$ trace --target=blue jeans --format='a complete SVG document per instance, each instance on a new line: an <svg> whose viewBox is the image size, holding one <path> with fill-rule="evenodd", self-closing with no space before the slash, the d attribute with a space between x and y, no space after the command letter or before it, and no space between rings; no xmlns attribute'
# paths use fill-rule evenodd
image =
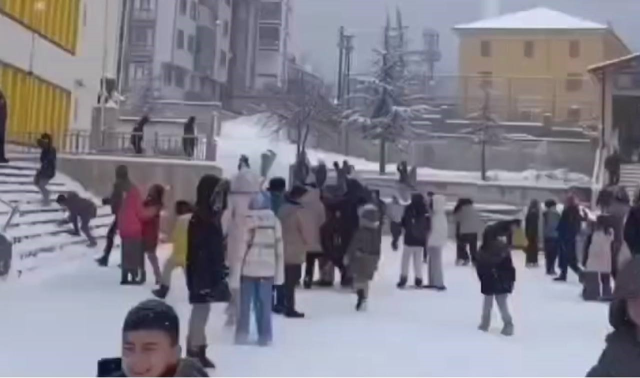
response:
<svg viewBox="0 0 640 378"><path fill-rule="evenodd" d="M261 345L267 345L271 343L272 339L272 302L274 278L270 277L266 278L252 277L242 276L241 280L239 306L239 313L236 328L236 343L247 343L250 327L250 321L251 303L253 302L254 311L258 334L258 343Z"/></svg>

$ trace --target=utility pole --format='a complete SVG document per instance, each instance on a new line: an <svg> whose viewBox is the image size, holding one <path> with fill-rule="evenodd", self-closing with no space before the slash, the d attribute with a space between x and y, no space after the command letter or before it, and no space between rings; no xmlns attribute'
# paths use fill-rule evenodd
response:
<svg viewBox="0 0 640 378"><path fill-rule="evenodd" d="M343 96L343 100L344 100L347 108L350 108L350 104L351 84L350 80L351 76L352 56L354 49L353 41L354 37L353 35L345 35L345 64L343 84L343 88L347 96Z"/></svg>
<svg viewBox="0 0 640 378"><path fill-rule="evenodd" d="M339 53L338 78L337 93L337 101L340 105L342 101L343 86L343 82L344 74L343 69L345 45L345 29L342 25L339 30L339 39L338 43Z"/></svg>
<svg viewBox="0 0 640 378"><path fill-rule="evenodd" d="M389 74L388 69L390 49L390 33L391 29L388 14L387 16L387 21L385 25L383 38L384 42L384 51L382 55L382 64L384 75L386 76ZM384 135L380 138L379 143L380 150L379 153L379 171L382 176L386 173L386 140ZM387 89L386 85L391 84L387 82L388 77L383 78L385 86L382 90L382 94L383 98L387 96ZM383 116L380 114L376 115L376 117Z"/></svg>

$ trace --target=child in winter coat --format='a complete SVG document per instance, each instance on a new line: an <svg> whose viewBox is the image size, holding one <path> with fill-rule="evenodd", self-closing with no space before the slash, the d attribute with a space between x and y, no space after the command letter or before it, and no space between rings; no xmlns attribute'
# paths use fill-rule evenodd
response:
<svg viewBox="0 0 640 378"><path fill-rule="evenodd" d="M158 289L152 291L153 295L161 299L165 299L170 289L171 281L171 276L175 268L180 268L184 269L186 261L188 243L187 238L188 225L193 211L192 205L188 202L183 200L178 200L175 205L175 211L176 221L171 234L171 241L173 246L173 250L171 255L165 262L162 272L160 285Z"/></svg>
<svg viewBox="0 0 640 378"><path fill-rule="evenodd" d="M268 193L262 192L254 196L249 205L249 212L247 216L248 233L245 251L233 263L236 268L231 270L238 273L230 281L231 288L239 288L239 313L236 328L235 340L239 344L247 344L249 335L251 307L253 303L258 334L258 345L267 347L272 341L272 323L271 319L273 298L273 285L281 285L284 280L284 255L281 223L271 209L270 197Z"/></svg>
<svg viewBox="0 0 640 378"><path fill-rule="evenodd" d="M433 195L431 202L432 211L431 222L431 231L427 248L428 276L428 283L427 288L442 291L446 290L444 283L442 256L443 249L448 240L448 222L446 214L446 198L441 195Z"/></svg>
<svg viewBox="0 0 640 378"><path fill-rule="evenodd" d="M68 213L68 219L61 222L62 224L71 223L74 229L73 235L80 235L80 229L87 238L89 242L87 246L91 248L95 247L97 244L95 239L91 233L89 226L90 221L96 217L97 213L97 209L95 204L91 200L80 197L76 192L70 192L66 195L62 194L58 195L56 202L62 207L67 209ZM78 227L78 218L80 221L80 227Z"/></svg>
<svg viewBox="0 0 640 378"><path fill-rule="evenodd" d="M163 206L164 188L162 185L156 184L150 188L147 196L143 203L142 237L143 243L143 250L149 261L152 267L156 285L160 284L161 274L157 254L157 250L160 228L160 217ZM146 281L146 273L143 262L142 269L142 281Z"/></svg>
<svg viewBox="0 0 640 378"><path fill-rule="evenodd" d="M402 234L402 218L404 210L404 205L402 205L398 196L394 195L392 198L392 202L388 205L387 210L387 214L389 218L390 222L390 230L392 237L392 249L397 252L398 248L398 243L400 238Z"/></svg>
<svg viewBox="0 0 640 378"><path fill-rule="evenodd" d="M609 320L614 330L606 339L606 345L596 365L588 372L587 376L592 377L640 377L640 339L638 335L640 335L640 256L635 256L618 271L613 297L609 312Z"/></svg>
<svg viewBox="0 0 640 378"><path fill-rule="evenodd" d="M490 328L491 316L494 298L497 303L501 314L504 325L502 331L502 335L509 336L513 335L514 328L512 318L507 305L508 295L512 293L516 277L516 272L513 264L509 246L499 238L504 236L501 231L506 223L499 222L488 227L483 234L483 243L477 256L476 265L477 274L481 284L481 292L484 296L483 310L479 329L486 332Z"/></svg>
<svg viewBox="0 0 640 378"><path fill-rule="evenodd" d="M129 179L127 167L123 165L116 167L116 183L122 190L122 201L116 216L117 222L117 227L121 240L121 285L140 285L144 283L143 277L144 261L142 226L143 214L142 197L138 188Z"/></svg>
<svg viewBox="0 0 640 378"><path fill-rule="evenodd" d="M540 205L538 200L533 199L530 204L525 219L525 233L527 241L526 252L526 267L531 268L538 267L539 241L540 210Z"/></svg>
<svg viewBox="0 0 640 378"><path fill-rule="evenodd" d="M402 219L402 223L404 231L404 246L402 258L400 279L397 285L398 288L404 288L408 282L409 264L413 260L415 280L415 287L422 287L423 283L423 278L422 267L424 250L426 246L427 234L427 208L422 194L417 193L412 195L411 202L405 210Z"/></svg>
<svg viewBox="0 0 640 378"><path fill-rule="evenodd" d="M359 209L359 227L351 241L345 257L345 266L347 266L353 278L353 286L357 295L356 311L360 311L365 309L369 291L369 282L372 280L377 269L381 253L381 244L380 233L378 232L379 222L379 210L374 204L367 204Z"/></svg>
<svg viewBox="0 0 640 378"><path fill-rule="evenodd" d="M472 200L467 198L463 198L459 200L454 209L454 217L456 228L457 256L456 265L467 265L471 262L475 262L478 245L478 237L482 228L482 223L479 214L475 208Z"/></svg>
<svg viewBox="0 0 640 378"><path fill-rule="evenodd" d="M606 300L611 297L611 290L612 254L613 232L608 226L608 222L607 218L603 216L599 216L596 221L593 232L588 237L585 248L585 267L583 277L583 299L589 301Z"/></svg>
<svg viewBox="0 0 640 378"><path fill-rule="evenodd" d="M550 276L556 276L555 266L558 256L559 245L558 230L557 230L561 215L558 211L556 202L553 200L547 200L545 203L545 210L543 214L544 243L546 274Z"/></svg>

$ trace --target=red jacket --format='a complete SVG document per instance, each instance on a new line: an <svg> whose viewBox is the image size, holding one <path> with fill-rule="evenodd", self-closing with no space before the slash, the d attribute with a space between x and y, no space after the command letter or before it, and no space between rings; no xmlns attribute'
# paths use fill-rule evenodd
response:
<svg viewBox="0 0 640 378"><path fill-rule="evenodd" d="M153 251L157 247L160 228L160 218L161 208L157 205L149 205L143 207L142 236L145 251Z"/></svg>
<svg viewBox="0 0 640 378"><path fill-rule="evenodd" d="M117 215L117 224L119 233L121 238L133 238L142 239L142 224L144 212L142 197L137 187L132 186L129 190L124 193L123 199Z"/></svg>

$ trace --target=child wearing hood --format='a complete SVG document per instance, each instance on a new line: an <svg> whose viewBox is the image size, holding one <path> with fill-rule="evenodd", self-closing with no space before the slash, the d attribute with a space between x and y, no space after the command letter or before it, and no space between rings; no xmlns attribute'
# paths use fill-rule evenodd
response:
<svg viewBox="0 0 640 378"><path fill-rule="evenodd" d="M374 205L369 203L358 209L359 221L359 227L352 239L345 256L345 266L347 266L353 278L353 286L357 295L356 311L361 311L365 310L369 292L369 282L373 280L374 275L377 270L381 254L381 243L380 234L378 230L380 222L379 209Z"/></svg>
<svg viewBox="0 0 640 378"><path fill-rule="evenodd" d="M501 333L506 336L513 336L514 328L512 318L508 308L507 299L513 290L516 277L516 272L512 260L509 246L501 238L509 232L511 227L516 227L516 223L509 221L504 221L491 225L485 230L481 247L476 258L476 271L481 284L481 292L484 296L483 309L479 330L488 332L491 322L491 315L494 298L497 302L504 325Z"/></svg>
<svg viewBox="0 0 640 378"><path fill-rule="evenodd" d="M253 304L258 335L258 345L267 346L271 344L273 336L272 329L272 317L273 289L274 285L281 285L284 281L284 248L282 238L282 228L279 220L271 209L270 195L266 192L260 192L254 196L249 204L247 241L245 250L240 256L236 256L232 270L235 274L231 277L230 286L239 290L239 311L236 329L236 344L247 344L249 337L251 308Z"/></svg>

